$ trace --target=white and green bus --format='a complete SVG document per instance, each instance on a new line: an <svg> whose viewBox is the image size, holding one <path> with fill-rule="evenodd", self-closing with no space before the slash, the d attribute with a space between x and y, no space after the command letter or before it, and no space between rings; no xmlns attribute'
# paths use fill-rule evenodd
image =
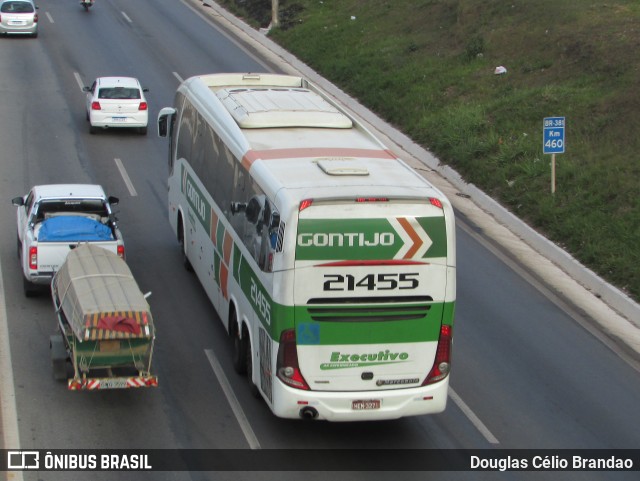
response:
<svg viewBox="0 0 640 481"><path fill-rule="evenodd" d="M284 74L207 74L186 79L177 90L174 106L161 109L158 118L158 135L169 138L168 208L170 224L182 249L185 266L196 273L232 339L234 370L247 375L252 391L261 395L277 417L338 421L375 420L442 412L447 403L456 287L456 263L453 208L445 196L392 153L364 127L305 79Z"/></svg>

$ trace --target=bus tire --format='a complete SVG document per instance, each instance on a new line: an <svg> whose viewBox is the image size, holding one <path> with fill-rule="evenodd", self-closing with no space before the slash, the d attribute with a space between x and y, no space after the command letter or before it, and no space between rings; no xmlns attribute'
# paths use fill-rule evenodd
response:
<svg viewBox="0 0 640 481"><path fill-rule="evenodd" d="M239 374L244 375L247 371L247 366L246 362L247 358L247 352L246 337L242 338L240 336L240 330L237 322L235 319L235 312L232 318L234 318L231 333L233 344L233 352L232 363L235 371Z"/></svg>
<svg viewBox="0 0 640 481"><path fill-rule="evenodd" d="M249 384L250 394L255 398L259 398L260 394L258 388L253 380L254 362L253 363L254 358L252 350L251 342L247 333L246 335L246 366L247 376Z"/></svg>
<svg viewBox="0 0 640 481"><path fill-rule="evenodd" d="M188 272L193 272L193 267L189 260L187 255L185 237L184 232L184 228L182 223L182 219L179 219L179 228L178 239L182 255L182 261L183 265Z"/></svg>

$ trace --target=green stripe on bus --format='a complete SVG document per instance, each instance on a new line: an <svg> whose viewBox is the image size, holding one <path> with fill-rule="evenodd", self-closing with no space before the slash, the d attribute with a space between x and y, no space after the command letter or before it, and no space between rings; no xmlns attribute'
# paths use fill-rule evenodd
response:
<svg viewBox="0 0 640 481"><path fill-rule="evenodd" d="M400 227L396 228L386 219L299 219L296 249L296 260L386 260L404 258L400 251L409 251L413 248L419 249L426 245L430 246L419 258L447 257L447 249L446 226L444 216L415 218L420 227L416 230L425 232L407 232Z"/></svg>

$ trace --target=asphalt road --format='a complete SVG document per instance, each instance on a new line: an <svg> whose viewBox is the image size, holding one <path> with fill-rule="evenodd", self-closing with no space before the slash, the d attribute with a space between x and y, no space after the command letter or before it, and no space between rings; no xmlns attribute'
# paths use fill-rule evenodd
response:
<svg viewBox="0 0 640 481"><path fill-rule="evenodd" d="M231 366L231 346L222 325L195 277L183 269L177 244L166 221L167 144L155 135L155 118L160 108L171 105L179 81L195 74L231 71L262 71L273 68L219 30L181 0L99 0L88 14L75 2L41 1L39 38L0 38L0 264L5 305L0 307L0 335L8 334L15 402L6 402L8 391L3 391L3 447L29 449L168 449L329 449L333 448L400 449L504 448L585 449L640 449L640 387L638 371L583 327L579 311L566 307L543 284L531 283L508 258L489 250L482 241L481 228L461 221L458 230L458 298L450 401L447 410L439 415L372 423L307 423L275 419L264 403L251 397L246 381L235 374ZM50 297L24 298L16 254L15 211L9 200L36 184L77 182L100 183L110 195L120 196L118 219L127 246L127 259L143 291L152 291L150 302L158 330L154 361L160 384L158 389L73 393L52 379L48 340L56 325ZM110 130L90 136L85 118L83 87L104 74L137 76L149 90L150 123L148 136ZM124 477L111 473L38 473L19 474L28 480L121 479L299 479L300 473L252 472L233 473L159 472ZM501 473L500 479L638 479L628 473ZM391 473L361 472L303 474L308 479L388 479ZM492 473L456 473L455 479L495 479ZM425 479L425 473L406 472L393 475L405 479ZM16 412L17 433L13 433L6 415ZM447 473L428 473L431 479L452 479Z"/></svg>

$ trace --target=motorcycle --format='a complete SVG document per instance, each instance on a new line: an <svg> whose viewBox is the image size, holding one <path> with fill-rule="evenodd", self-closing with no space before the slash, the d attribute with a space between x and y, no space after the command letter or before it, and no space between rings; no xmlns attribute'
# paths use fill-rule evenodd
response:
<svg viewBox="0 0 640 481"><path fill-rule="evenodd" d="M83 7L86 10L84 11L89 11L89 8L93 6L94 2L94 0L81 0L80 2Z"/></svg>

